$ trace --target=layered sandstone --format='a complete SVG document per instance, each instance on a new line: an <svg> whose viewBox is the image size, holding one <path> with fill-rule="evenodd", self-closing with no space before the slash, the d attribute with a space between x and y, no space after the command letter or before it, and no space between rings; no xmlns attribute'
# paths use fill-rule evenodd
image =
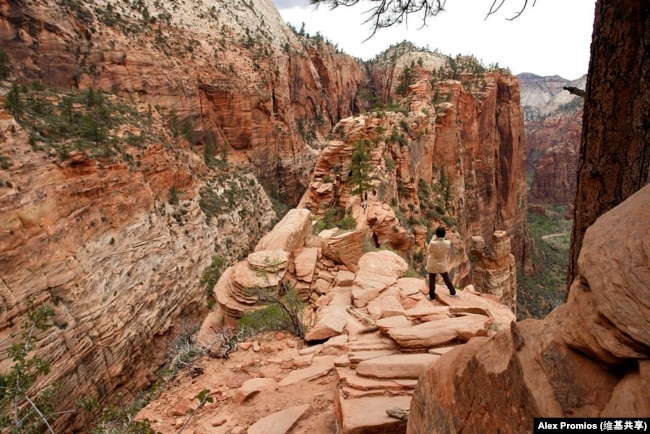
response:
<svg viewBox="0 0 650 434"><path fill-rule="evenodd" d="M258 244L256 251L224 272L214 289L219 304L206 319L196 341L209 348L210 354L223 357L225 344L222 337L233 326L236 318L261 307L259 301L265 297L251 297L248 304L243 302L245 296L260 290L280 297L286 282L298 290L306 304L304 311L307 328L302 349L292 341L282 343L286 338L259 343L260 336L229 349L228 360L195 362L203 366L192 387L208 387L218 401L210 410L198 412L187 428L200 430L211 420L219 421L217 432L239 429L258 430L266 423L271 424L286 412L292 413L298 405L320 407L320 412L301 412L300 431L353 433L368 432L404 432L408 410L418 378L446 352L470 344L475 338L495 335L496 331L508 329L516 316L494 297L475 292L471 286L459 290L458 298L451 298L442 291L439 300L426 300L427 286L422 278L405 277L407 262L390 250L363 252L344 263L330 252L332 239L349 234L349 246L358 241L357 230L340 233L325 231L314 237L307 230L313 217L307 209L293 209ZM173 420L165 404L181 397L187 385L179 385L138 414L153 421L153 427L161 432L173 432L184 420ZM214 376L233 376L225 385ZM325 416L329 424L320 419Z"/></svg>
<svg viewBox="0 0 650 434"><path fill-rule="evenodd" d="M470 249L470 258L473 262L472 279L473 284L479 292L495 295L501 303L510 307L512 311L516 313L517 302L516 291L517 285L515 261L510 248L510 239L506 236L505 231L495 231L490 242L487 246L482 237L478 236L472 237Z"/></svg>
<svg viewBox="0 0 650 434"><path fill-rule="evenodd" d="M506 432L525 432L531 429L534 417L593 417L646 416L650 410L650 400L645 390L649 380L648 359L650 311L645 301L650 295L650 270L647 259L649 253L650 225L646 217L650 194L650 187L646 186L620 205L602 216L587 230L579 258L580 276L574 280L567 303L557 308L543 320L526 320L491 338L476 338L462 348L444 355L422 375L414 394L407 433L422 433L456 431L486 432L498 424ZM612 234L617 234L615 243Z"/></svg>
<svg viewBox="0 0 650 434"><path fill-rule="evenodd" d="M92 6L80 2L75 9L56 1L15 3L0 1L0 37L9 56L15 77L24 82L39 80L49 86L97 87L124 97L162 108L168 115L170 126L180 129L190 127L193 143L207 146L216 153L223 149L233 161L250 166L267 187L294 203L300 198L314 162L319 139L341 118L349 115L357 108L356 93L366 79L362 64L319 39L298 36L286 26L270 0L251 0L249 4L230 0L213 5L179 6L173 2L146 0L135 5L102 3Z"/></svg>
<svg viewBox="0 0 650 434"><path fill-rule="evenodd" d="M430 210L430 225L440 223L445 211L459 229L449 233L456 247L452 260L456 283L468 283L469 265L462 248L472 234L489 235L496 226L518 239L515 228L524 195L519 194L519 128L516 84L510 76L494 72L485 75L486 86L471 89L459 80L440 81L450 101L435 99L428 71L442 67L445 56L433 55L418 63L420 54L409 53L402 64L378 65L371 74L376 77L390 67L390 85L381 85L386 97L393 97L403 66L415 62L421 70L406 99L407 113L388 112L351 118L365 103L357 95L371 80L362 65L319 39L298 36L284 25L270 0L224 1L216 8L145 0L133 4L37 2L0 2L0 36L9 58L10 79L23 83L39 80L47 86L102 89L128 101L140 103L139 110L155 117L155 129L171 140L136 148L120 143L124 153L116 159L95 159L84 153L73 153L68 160L30 148L28 135L12 120L0 143L2 155L11 158L11 168L2 170L0 239L3 309L0 350L18 341L28 298L57 304L56 327L39 337L40 350L53 365L51 381L62 380L64 397L59 403L64 411L80 396L110 399L119 391L132 392L154 380L153 370L163 361L168 340L206 303L198 279L214 254L237 265L225 273L236 282L218 294L223 316L233 321L254 303L243 287L273 285L278 269L293 277L297 292L312 300L324 298L334 282L349 282L361 257L365 227L373 225L378 244L386 243L416 254L425 245L427 226L419 219ZM307 187L312 191L311 172L326 135L340 119L345 119L332 136L340 138L339 163L345 166L353 140L398 134L392 144L382 139L372 158L381 175L380 188L364 203L350 196L349 187L337 186L336 162L324 170L311 209L327 200L348 206L357 218L367 211L367 219L357 231L305 239L302 250L273 246L248 255L273 218L271 205L256 179L270 192L295 204ZM215 172L203 162L217 154L231 166ZM421 181L437 193L419 198ZM326 334L339 329L339 322L332 321ZM401 222L399 213L411 220L410 229ZM449 201L440 187L448 183ZM397 211L389 206L397 198ZM172 190L180 197L171 201ZM248 175L240 167L253 169Z"/></svg>
<svg viewBox="0 0 650 434"><path fill-rule="evenodd" d="M526 127L528 165L533 174L529 195L529 200L535 203L540 203L556 205L571 205L575 195L577 178L576 177L578 154L582 124L582 111L579 107L574 110L567 112L557 112L546 118L527 122Z"/></svg>
<svg viewBox="0 0 650 434"><path fill-rule="evenodd" d="M0 152L9 158L10 167L0 171L3 182L0 191L0 293L3 303L0 320L0 352L5 353L12 344L19 342L28 302L47 303L55 308L54 326L38 335L38 354L50 364L51 372L44 383L61 382L62 388L56 404L59 410L73 409L78 398L110 398L120 391L128 396L151 383L155 379L154 371L163 363L173 335L189 326L206 306L204 292L199 283L200 275L215 254L234 260L240 251L248 251L272 223L274 216L271 205L263 190L250 175L231 173L217 174L206 166L201 156L182 146L174 147L156 143L141 148L125 147L124 153L131 158L91 158L81 152L73 152L64 160L42 154L30 147L26 132L11 121L0 139ZM219 219L208 221L202 203L201 190L209 184L225 193L236 184L248 197L232 207L222 206ZM0 370L5 371L13 362L6 357L0 364ZM248 214L241 212L247 208L256 210ZM63 417L57 423L64 424L67 418ZM171 190L178 196L172 200Z"/></svg>

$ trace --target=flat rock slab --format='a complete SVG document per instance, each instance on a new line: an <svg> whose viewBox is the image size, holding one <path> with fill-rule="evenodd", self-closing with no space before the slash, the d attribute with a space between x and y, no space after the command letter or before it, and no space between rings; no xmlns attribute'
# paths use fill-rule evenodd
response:
<svg viewBox="0 0 650 434"><path fill-rule="evenodd" d="M404 298L416 295L421 294L423 290L426 286L424 282L421 278L401 278L397 280L396 285L399 288L400 294Z"/></svg>
<svg viewBox="0 0 650 434"><path fill-rule="evenodd" d="M310 404L304 404L304 405L292 407L286 409L272 414L261 419L256 422L247 429L247 434L285 434L291 430L296 422L310 409Z"/></svg>
<svg viewBox="0 0 650 434"><path fill-rule="evenodd" d="M401 348L418 349L422 349L449 344L455 341L466 341L473 337L480 336L487 336L487 331L486 326L490 319L482 315L470 315L465 316L450 318L420 324L407 328L393 328L388 331L389 336L396 341Z"/></svg>
<svg viewBox="0 0 650 434"><path fill-rule="evenodd" d="M404 316L404 310L397 296L391 295L385 295L369 302L367 308L371 317L376 320L382 318L397 316Z"/></svg>
<svg viewBox="0 0 650 434"><path fill-rule="evenodd" d="M454 349L458 348L458 346L446 346L448 347L443 347L433 348L428 351L431 355L432 354L442 355Z"/></svg>
<svg viewBox="0 0 650 434"><path fill-rule="evenodd" d="M337 399L336 398L337 422L341 434L402 434L406 432L407 422L387 415L386 410L392 408L410 409L411 396L404 396L388 397L384 396L374 397L367 397L352 399L344 399L339 392Z"/></svg>
<svg viewBox="0 0 650 434"><path fill-rule="evenodd" d="M337 368L336 371L339 381L339 385L342 383L353 389L366 391L373 390L380 390L386 392L390 392L391 395L412 393L417 383L417 379L381 379L359 376L354 369L346 368Z"/></svg>
<svg viewBox="0 0 650 434"><path fill-rule="evenodd" d="M339 286L350 286L353 284L355 277L355 273L346 270L342 270L338 272L336 281Z"/></svg>
<svg viewBox="0 0 650 434"><path fill-rule="evenodd" d="M254 378L244 382L240 388L235 392L234 399L233 397L234 402L241 404L254 394L264 389L269 387L275 383L274 379L266 378Z"/></svg>
<svg viewBox="0 0 650 434"><path fill-rule="evenodd" d="M348 353L348 357L350 362L355 365L363 361L379 357L390 355L395 353L395 350L391 349L384 349L380 350L356 351Z"/></svg>
<svg viewBox="0 0 650 434"><path fill-rule="evenodd" d="M358 364L356 370L358 375L363 376L376 378L391 379L404 378L417 379L420 375L428 366L440 357L437 355L425 353L421 354L396 354L370 359L362 362Z"/></svg>
<svg viewBox="0 0 650 434"><path fill-rule="evenodd" d="M392 317L383 318L376 321L376 325L382 332L387 333L389 329L398 328L408 328L414 325L406 316L390 316Z"/></svg>
<svg viewBox="0 0 650 434"><path fill-rule="evenodd" d="M279 382L279 386L285 386L297 383L303 381L308 381L325 376L333 369L335 359L336 361L337 356L322 356L314 358L314 363L310 367L298 370L295 370L288 374L284 379Z"/></svg>
<svg viewBox="0 0 650 434"><path fill-rule="evenodd" d="M346 326L348 319L348 315L345 308L337 306L329 306L322 309L324 311L317 322L308 332L305 336L305 341L321 341L331 337L340 335Z"/></svg>

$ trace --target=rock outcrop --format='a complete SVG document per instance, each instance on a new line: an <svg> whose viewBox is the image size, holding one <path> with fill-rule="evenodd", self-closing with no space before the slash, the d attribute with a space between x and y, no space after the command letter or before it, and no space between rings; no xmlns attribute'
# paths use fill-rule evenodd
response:
<svg viewBox="0 0 650 434"><path fill-rule="evenodd" d="M472 272L472 283L479 292L494 295L503 304L510 307L512 311L516 313L517 285L515 260L510 248L510 240L504 231L496 231L492 237L491 243L486 246L485 240L478 236L472 237L469 255L473 263Z"/></svg>
<svg viewBox="0 0 650 434"><path fill-rule="evenodd" d="M533 203L539 203L571 206L576 190L576 176L578 156L577 154L580 141L582 114L581 108L577 108L572 111L566 112L558 112L546 118L535 121L529 121L526 125L529 165L533 173L533 177L529 194L529 201Z"/></svg>
<svg viewBox="0 0 650 434"><path fill-rule="evenodd" d="M650 187L646 186L618 206L602 216L587 230L579 259L580 276L574 280L567 303L557 308L543 320L525 320L490 338L476 338L461 348L444 355L421 376L412 401L407 433L420 433L461 431L484 432L498 424L505 432L530 432L534 417L594 417L647 416L650 412L650 400L645 390L649 381L648 358L650 343L650 311L647 300L650 295L650 269L647 258L650 253L650 225L646 217L650 196Z"/></svg>
<svg viewBox="0 0 650 434"><path fill-rule="evenodd" d="M385 80L376 86L392 98L401 98L396 92L396 83L404 81L404 70L411 68L412 84L405 89L406 97L400 100L401 110L372 112L341 120L334 128L336 138L330 140L318 158L309 187L299 204L319 216L337 208L354 217L359 228L368 228L376 245L386 245L416 259L416 266L423 266L424 248L438 225L453 226L450 237L455 246L452 258L452 280L461 286L469 283L471 270L466 253L473 236L482 237L490 247L494 230L504 230L512 243L512 252L518 264L526 263L529 243L527 235L525 200L526 194L523 119L519 104L519 88L515 78L499 71L476 75L461 72L457 80L448 79L445 72L451 68L439 55L418 50L407 43L389 50L371 65L375 78ZM370 185L363 195L359 195L359 182L354 161L364 156L368 157ZM511 293L514 285L499 291Z"/></svg>
<svg viewBox="0 0 650 434"><path fill-rule="evenodd" d="M258 308L252 304L239 303L235 313L231 300L247 290L261 285L259 279L238 279L238 269L255 267L254 255L279 250L287 260L273 261L276 280L262 278L265 291L278 292L280 278L297 288L310 283L300 294L306 302L307 329L304 349L296 345L243 343L218 369L229 373L228 366L241 373L242 382L230 388L219 387L220 402L214 410L198 415L189 427L200 427L218 411L225 430L236 427L258 430L267 421L276 420L282 412L297 412L304 431L351 433L366 432L398 433L406 431L406 419L394 416L408 410L414 388L419 377L446 352L463 345L469 345L477 337L493 336L499 330L508 329L516 316L494 297L475 292L472 287L466 287L453 299L439 290L440 298L433 302L426 299L427 287L423 278L404 277L408 264L392 251L382 250L363 253L349 266L320 252L332 237L330 231L314 238L304 231L312 215L307 209L294 209L261 240L255 253L225 271L214 290L220 305L205 321L197 341L210 348L210 354L219 354L220 333L232 326L234 317ZM171 433L180 423L169 419L161 402L153 402L138 415L154 421L154 429ZM317 396L334 404L328 409L337 426L324 426L318 419L319 414L305 413L305 406L318 407ZM216 385L209 373L194 379L195 387L211 388ZM272 402L275 409L272 415L249 414L250 406L267 409ZM255 366L248 366L241 361L245 351L257 351ZM307 391L319 390L321 384L331 384L327 392L316 394ZM180 392L171 392L164 400L171 400ZM223 321L216 320L221 311L225 313ZM208 364L202 372L211 371Z"/></svg>
<svg viewBox="0 0 650 434"><path fill-rule="evenodd" d="M107 403L117 392L132 392L154 380L153 372L164 359L167 340L201 312L205 301L199 278L215 254L231 264L216 297L221 310L212 324L232 323L256 301L242 289L250 286L269 287L291 277L299 294L306 300L325 300L334 282L349 282L368 290L351 276L363 255L363 224L357 232L321 234L320 240L305 236L307 225L296 235L297 251L289 238L262 241L265 246L249 256L250 250L273 222L274 212L264 190L294 205L311 185L311 171L333 125L343 118L342 127L332 133L342 144L339 157L343 165L353 139L395 134L391 143L384 139L372 160L385 171L379 196L389 201L351 201L353 213L369 210L367 225L374 225L377 244L387 243L416 255L428 238L424 214L431 225L449 217L460 230L450 235L455 244L454 273L460 287L468 282L469 266L462 248L472 234L488 238L496 226L518 241L525 193L520 194L520 117L517 86L512 76L493 71L480 78L465 74L460 81L439 78L446 100L434 98L429 73L442 67L446 57L432 54L421 62L412 50L398 63L377 63L372 72L318 37L301 36L285 26L270 0L226 1L214 7L145 0L131 4L0 0L0 30L10 81L70 89L101 90L152 118L147 128L160 135L155 143L133 145L128 139L140 139L144 129L116 135L115 158L93 156L91 151L58 152L40 147L52 134L46 127L23 132L19 122L2 118L0 185L0 275L0 293L6 306L0 315L0 351L18 341L28 299L56 304L55 328L39 336L39 350L52 365L52 379L63 382L61 410L67 410L78 396L99 397ZM408 58L417 64L419 79L409 84L408 113L390 112L358 118L350 117L371 105L360 90L373 89L373 77L390 77L380 93L395 96ZM320 180L317 199L345 203L351 191L335 187L336 165L327 169L334 181ZM340 317L334 311L318 337L340 331ZM419 197L422 183L437 193ZM522 246L512 243L516 258L521 259ZM226 167L210 168L216 158ZM397 211L389 206L391 198L397 198ZM399 216L411 219L409 230ZM365 294L356 303L371 303ZM66 104L60 95L54 105Z"/></svg>
<svg viewBox="0 0 650 434"><path fill-rule="evenodd" d="M178 5L162 1L142 1L135 5L90 5L82 2L71 5L49 0L45 2L0 2L0 38L10 58L14 75L25 83L38 80L49 86L90 88L94 87L113 92L125 98L159 107L166 112L169 124L175 128L189 130L194 145L206 147L210 153L227 152L231 161L249 166L268 188L295 204L301 196L315 160L318 141L336 121L353 113L358 89L367 81L361 62L341 53L322 39L297 35L286 26L271 0L251 0L248 4L230 0L217 5Z"/></svg>

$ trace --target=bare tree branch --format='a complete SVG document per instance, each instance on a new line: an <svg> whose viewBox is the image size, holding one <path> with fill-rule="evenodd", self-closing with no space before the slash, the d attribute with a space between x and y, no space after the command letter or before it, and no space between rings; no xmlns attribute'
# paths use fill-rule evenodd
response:
<svg viewBox="0 0 650 434"><path fill-rule="evenodd" d="M585 97L585 90L577 88L578 87L568 86L564 86L563 89L566 90L570 93L583 98Z"/></svg>
<svg viewBox="0 0 650 434"><path fill-rule="evenodd" d="M485 18L486 19L497 12L501 7L505 4L506 0L494 0ZM528 5L528 0L524 0L523 6L516 12L514 16L510 18L505 19L511 21L517 19L521 15ZM536 0L533 0L531 7L534 7L536 3ZM498 4L497 6L497 2L499 2Z"/></svg>
<svg viewBox="0 0 650 434"><path fill-rule="evenodd" d="M369 3L375 5L366 12L369 16L364 23L370 23L372 27L372 33L366 40L370 39L380 29L407 22L409 15L420 14L422 19L422 27L426 26L426 20L431 17L435 16L444 10L446 0L365 0ZM330 9L334 9L340 6L353 6L360 3L361 0L310 0L310 4L317 6L324 4L328 5Z"/></svg>
<svg viewBox="0 0 650 434"><path fill-rule="evenodd" d="M351 7L364 2L373 5L366 13L369 15L364 24L370 23L372 27L372 31L369 37L364 40L364 42L373 37L379 29L386 28L407 22L410 15L420 15L422 20L422 24L421 28L425 26L428 19L437 15L445 10L446 0L309 0L310 3L316 7L322 4L329 6L331 10L341 6ZM486 19L497 12L505 4L507 0L493 0L492 4L486 16ZM507 20L513 20L519 17L528 6L529 0L523 0L523 5L515 15ZM537 0L532 0L533 8Z"/></svg>

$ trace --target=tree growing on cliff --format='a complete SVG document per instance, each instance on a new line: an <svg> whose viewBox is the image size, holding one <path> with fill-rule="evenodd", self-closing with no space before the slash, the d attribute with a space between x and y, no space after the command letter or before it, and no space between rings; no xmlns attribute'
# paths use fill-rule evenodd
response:
<svg viewBox="0 0 650 434"><path fill-rule="evenodd" d="M351 192L352 195L360 195L363 199L367 192L372 190L374 186L372 182L373 178L372 176L373 168L371 160L370 143L368 140L359 140L354 143L350 166L350 175L347 182L352 187Z"/></svg>
<svg viewBox="0 0 650 434"><path fill-rule="evenodd" d="M405 66L403 70L400 74L398 78L399 82L395 90L396 94L404 97L407 93L409 88L415 81L415 73L413 65L409 66Z"/></svg>
<svg viewBox="0 0 650 434"><path fill-rule="evenodd" d="M19 85L14 82L11 87L6 97L5 106L14 117L17 122L21 121L25 109L24 104L21 97L21 89Z"/></svg>
<svg viewBox="0 0 650 434"><path fill-rule="evenodd" d="M2 80L7 79L11 71L11 66L10 61L8 55L4 49L0 48L0 80Z"/></svg>
<svg viewBox="0 0 650 434"><path fill-rule="evenodd" d="M28 357L35 346L35 334L38 330L45 331L52 325L49 321L54 314L53 308L43 303L36 308L30 299L29 304L28 320L22 324L22 340L9 347L8 354L12 359L14 364L7 372L0 374L0 407L2 411L0 418L0 432L6 428L11 428L11 432L22 433L38 433L43 432L43 426L50 433L54 433L50 420L55 416L52 402L58 385L52 385L40 391L39 395L35 395L30 389L39 376L49 374L50 367L49 363L37 356Z"/></svg>

